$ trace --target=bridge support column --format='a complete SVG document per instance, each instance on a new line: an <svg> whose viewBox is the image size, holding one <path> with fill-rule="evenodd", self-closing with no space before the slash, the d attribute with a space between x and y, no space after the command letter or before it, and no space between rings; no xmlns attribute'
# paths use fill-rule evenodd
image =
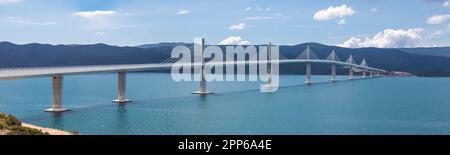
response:
<svg viewBox="0 0 450 155"><path fill-rule="evenodd" d="M307 63L306 66L306 77L305 84L312 84L311 75L312 77L311 68L311 63Z"/></svg>
<svg viewBox="0 0 450 155"><path fill-rule="evenodd" d="M332 82L336 82L337 81L336 74L336 64L332 64L331 77L330 81Z"/></svg>
<svg viewBox="0 0 450 155"><path fill-rule="evenodd" d="M63 112L71 110L67 108L62 108L62 104L63 86L63 76L54 76L53 78L52 76L52 81L53 99L52 108L47 109L44 111L49 112Z"/></svg>
<svg viewBox="0 0 450 155"><path fill-rule="evenodd" d="M207 91L207 87L205 77L203 72L205 67L204 62L204 55L205 43L205 39L202 38L201 40L200 47L201 52L198 54L201 54L201 61L200 63L202 64L200 68L199 66L200 85L200 89L197 91L192 92L192 94L206 95L215 94L212 92ZM194 49L195 47L199 45L195 45L196 44L195 42L194 45Z"/></svg>
<svg viewBox="0 0 450 155"><path fill-rule="evenodd" d="M260 91L264 93L268 93L275 92L277 89L277 87L274 87L272 82L273 74L272 69L273 71L272 64L272 60L271 49L272 45L270 42L268 45L267 51L268 49L267 55L268 61L269 61L267 69L268 73L268 83L260 86Z"/></svg>
<svg viewBox="0 0 450 155"><path fill-rule="evenodd" d="M349 73L349 77L348 78L349 80L353 80L353 66L350 66Z"/></svg>
<svg viewBox="0 0 450 155"><path fill-rule="evenodd" d="M113 102L120 103L124 103L131 102L131 100L126 99L126 73L125 71L121 71L119 72L118 73L118 97L115 101L114 99Z"/></svg>

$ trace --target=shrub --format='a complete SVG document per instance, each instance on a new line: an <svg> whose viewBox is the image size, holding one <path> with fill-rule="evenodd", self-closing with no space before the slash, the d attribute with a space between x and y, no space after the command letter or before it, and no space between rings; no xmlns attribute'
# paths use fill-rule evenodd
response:
<svg viewBox="0 0 450 155"><path fill-rule="evenodd" d="M21 124L21 123L15 116L9 115L7 115L9 116L5 118L5 123L10 126L20 126Z"/></svg>
<svg viewBox="0 0 450 155"><path fill-rule="evenodd" d="M14 126L8 134L9 135L49 135L49 133L45 132L43 132L40 130L29 128L18 126L15 127Z"/></svg>

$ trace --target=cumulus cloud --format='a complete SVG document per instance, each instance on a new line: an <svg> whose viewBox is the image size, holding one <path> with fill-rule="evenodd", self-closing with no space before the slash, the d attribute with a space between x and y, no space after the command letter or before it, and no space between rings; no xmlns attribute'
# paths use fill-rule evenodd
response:
<svg viewBox="0 0 450 155"><path fill-rule="evenodd" d="M179 15L183 15L191 13L191 10L181 10L176 13Z"/></svg>
<svg viewBox="0 0 450 155"><path fill-rule="evenodd" d="M440 24L445 22L450 18L450 14L446 14L448 15L436 15L432 16L427 19L427 24Z"/></svg>
<svg viewBox="0 0 450 155"><path fill-rule="evenodd" d="M98 10L94 11L86 11L73 13L77 16L84 18L88 18L90 19L99 17L103 16L116 14L116 12L115 11L107 10L105 11L101 10Z"/></svg>
<svg viewBox="0 0 450 155"><path fill-rule="evenodd" d="M443 7L449 7L450 5L450 0L448 0L443 3Z"/></svg>
<svg viewBox="0 0 450 155"><path fill-rule="evenodd" d="M240 31L245 29L246 25L245 23L240 23L236 25L232 25L228 28L231 30L236 30Z"/></svg>
<svg viewBox="0 0 450 155"><path fill-rule="evenodd" d="M249 7L248 7L244 10L249 11L253 8Z"/></svg>
<svg viewBox="0 0 450 155"><path fill-rule="evenodd" d="M23 0L0 0L0 5L9 4L14 4L23 2Z"/></svg>
<svg viewBox="0 0 450 155"><path fill-rule="evenodd" d="M232 36L220 42L219 45L249 45L252 43L246 40L244 40L239 36Z"/></svg>
<svg viewBox="0 0 450 155"><path fill-rule="evenodd" d="M416 28L414 29L409 29L405 30L401 29L396 30L394 29L387 29L379 33L372 37L367 37L363 39L355 37L351 37L350 39L346 41L342 44L337 46L352 48L368 47L389 48L409 47L417 45L422 39L421 33L425 30L421 28Z"/></svg>
<svg viewBox="0 0 450 155"><path fill-rule="evenodd" d="M340 5L342 6L333 7L335 6L330 6L329 8L322 10L319 11L315 13L313 18L316 20L321 21L336 19L341 18L341 19L352 15L356 12L352 9L352 8L346 5Z"/></svg>

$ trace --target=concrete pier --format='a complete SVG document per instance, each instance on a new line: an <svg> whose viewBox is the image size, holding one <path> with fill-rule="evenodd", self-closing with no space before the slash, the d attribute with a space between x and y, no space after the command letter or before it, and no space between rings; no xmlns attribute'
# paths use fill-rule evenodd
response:
<svg viewBox="0 0 450 155"><path fill-rule="evenodd" d="M306 77L305 84L312 84L311 75L312 77L311 67L311 63L307 63L306 66Z"/></svg>
<svg viewBox="0 0 450 155"><path fill-rule="evenodd" d="M348 79L351 80L353 80L353 76L354 72L353 73L353 68L354 67L350 66L349 71L349 75Z"/></svg>
<svg viewBox="0 0 450 155"><path fill-rule="evenodd" d="M44 111L49 112L63 112L71 110L67 108L62 108L62 104L63 86L63 76L54 76L53 78L52 76L52 81L53 99L52 108L47 109Z"/></svg>
<svg viewBox="0 0 450 155"><path fill-rule="evenodd" d="M260 91L264 93L268 93L275 92L278 88L274 86L272 81L273 75L273 70L271 60L272 62L272 55L271 50L272 44L270 43L269 42L268 47L267 57L269 61L267 69L268 77L268 83L260 86Z"/></svg>
<svg viewBox="0 0 450 155"><path fill-rule="evenodd" d="M331 73L331 77L330 81L332 82L336 82L337 81L336 74L336 64L332 64Z"/></svg>
<svg viewBox="0 0 450 155"><path fill-rule="evenodd" d="M114 99L113 102L120 103L124 103L131 102L131 100L126 99L126 72L122 71L120 72L118 72L118 97L115 101Z"/></svg>

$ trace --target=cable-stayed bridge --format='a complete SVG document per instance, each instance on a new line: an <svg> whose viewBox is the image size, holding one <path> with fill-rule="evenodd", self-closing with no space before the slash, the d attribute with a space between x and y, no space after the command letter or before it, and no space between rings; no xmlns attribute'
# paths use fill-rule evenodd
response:
<svg viewBox="0 0 450 155"><path fill-rule="evenodd" d="M332 51L328 57L324 59L318 58L309 45L301 54L294 59L288 59L284 56L280 54L279 59L275 60L270 59L264 60L221 61L217 61L205 63L205 58L195 56L191 60L181 61L176 58L170 58L160 63L142 64L101 65L77 66L32 67L26 68L0 68L0 80L11 80L27 78L51 77L53 86L53 97L52 108L44 110L48 112L62 112L70 110L62 107L63 83L63 76L82 74L88 74L108 72L113 72L118 73L118 98L113 102L123 103L132 102L126 98L126 73L136 71L169 70L176 64L181 64L186 67L200 69L200 90L192 93L194 94L206 95L208 94L213 94L206 89L206 81L203 74L203 69L207 66L221 65L226 66L233 65L246 65L266 63L271 64L306 64L306 75L305 84L312 84L312 77L311 66L314 64L327 64L331 65L331 82L336 82L336 67L339 66L349 68L349 75L348 79L352 80L355 72L362 72L362 78L377 77L386 72L385 70L369 67L365 59L359 64L357 64L351 55L345 62L341 61L335 51ZM261 89L269 88L272 86L270 78L269 79L268 84L261 86ZM202 53L205 48L204 38L201 43ZM270 43L267 47L273 47Z"/></svg>

